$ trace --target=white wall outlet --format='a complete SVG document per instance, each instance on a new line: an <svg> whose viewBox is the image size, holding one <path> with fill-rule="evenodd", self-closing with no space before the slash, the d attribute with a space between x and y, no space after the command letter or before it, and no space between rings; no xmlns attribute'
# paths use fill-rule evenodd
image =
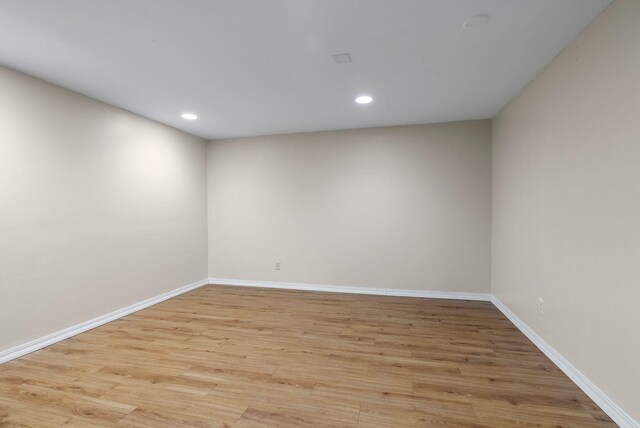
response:
<svg viewBox="0 0 640 428"><path fill-rule="evenodd" d="M281 269L281 265L280 261L276 261L275 264L275 270L279 270Z"/></svg>
<svg viewBox="0 0 640 428"><path fill-rule="evenodd" d="M538 312L541 314L545 313L544 312L544 300L541 298L539 298L538 301Z"/></svg>

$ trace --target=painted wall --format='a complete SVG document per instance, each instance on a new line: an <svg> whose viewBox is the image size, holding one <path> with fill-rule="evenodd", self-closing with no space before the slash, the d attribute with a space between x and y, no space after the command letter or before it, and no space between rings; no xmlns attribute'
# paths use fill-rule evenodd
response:
<svg viewBox="0 0 640 428"><path fill-rule="evenodd" d="M206 186L206 150L204 141L135 115L5 68L0 68L0 351L26 342L207 277Z"/></svg>
<svg viewBox="0 0 640 428"><path fill-rule="evenodd" d="M490 289L491 121L474 121L441 124L282 135L213 141L208 144L209 241L209 272L211 277L333 285L488 293ZM275 271L275 260L281 261L281 271Z"/></svg>
<svg viewBox="0 0 640 428"><path fill-rule="evenodd" d="M617 0L550 64L493 121L493 293L524 321L637 420L640 416L640 261L640 2L636 0ZM544 298L544 314L538 314L538 297Z"/></svg>

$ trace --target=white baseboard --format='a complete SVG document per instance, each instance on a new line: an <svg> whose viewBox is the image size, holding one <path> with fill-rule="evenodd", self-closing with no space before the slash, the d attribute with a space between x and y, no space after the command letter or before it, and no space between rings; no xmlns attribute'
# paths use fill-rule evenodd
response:
<svg viewBox="0 0 640 428"><path fill-rule="evenodd" d="M207 284L315 291L395 296L486 301L490 301L526 336L548 357L610 417L622 428L640 428L639 424L586 377L565 358L521 320L497 298L487 293L473 293L358 287L246 280L215 278L208 278L156 296L82 323L7 350L0 352L0 364L7 362L107 323Z"/></svg>
<svg viewBox="0 0 640 428"><path fill-rule="evenodd" d="M491 295L486 293L453 292L418 290L406 289L372 288L347 286L323 285L300 283L261 281L255 280L245 280L218 278L209 278L209 283L213 285L223 285L252 287L297 290L327 292L379 295L406 297L436 298L445 299L469 300L480 301L491 301Z"/></svg>
<svg viewBox="0 0 640 428"><path fill-rule="evenodd" d="M640 424L622 409L556 350L526 324L516 316L513 312L496 297L492 295L491 302L527 337L587 395L618 425L623 428L640 428Z"/></svg>
<svg viewBox="0 0 640 428"><path fill-rule="evenodd" d="M159 295L142 301L129 306L84 322L80 324L76 325L29 342L0 352L0 364L7 362L56 343L130 314L197 288L209 283L208 279L204 279L193 283Z"/></svg>

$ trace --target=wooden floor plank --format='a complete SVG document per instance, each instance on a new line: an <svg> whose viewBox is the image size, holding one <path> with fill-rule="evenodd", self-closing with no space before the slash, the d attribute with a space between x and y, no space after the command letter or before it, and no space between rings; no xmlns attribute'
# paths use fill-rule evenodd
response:
<svg viewBox="0 0 640 428"><path fill-rule="evenodd" d="M366 427L439 426L495 427L520 426L611 427L616 425L489 302L480 302L207 286L172 299L0 366L0 427L103 426L136 427L166 427L361 426Z"/></svg>

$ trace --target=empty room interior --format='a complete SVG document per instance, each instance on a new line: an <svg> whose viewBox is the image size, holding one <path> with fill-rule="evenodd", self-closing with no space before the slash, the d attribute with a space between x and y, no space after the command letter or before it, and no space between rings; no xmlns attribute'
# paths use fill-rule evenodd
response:
<svg viewBox="0 0 640 428"><path fill-rule="evenodd" d="M640 0L0 0L0 427L640 427Z"/></svg>

